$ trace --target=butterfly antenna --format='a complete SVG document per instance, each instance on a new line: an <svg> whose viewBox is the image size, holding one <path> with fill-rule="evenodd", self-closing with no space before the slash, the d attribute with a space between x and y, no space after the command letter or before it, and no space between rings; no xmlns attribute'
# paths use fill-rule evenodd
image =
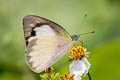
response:
<svg viewBox="0 0 120 80"><path fill-rule="evenodd" d="M90 31L92 32L83 33L78 35L78 36L87 34L94 33L96 32L94 31Z"/></svg>
<svg viewBox="0 0 120 80"><path fill-rule="evenodd" d="M87 14L85 12L83 19L81 23L82 26L83 24L84 23L87 16ZM76 36L80 37L80 35L90 34L91 33L95 33L95 31L90 31L92 32L83 33Z"/></svg>
<svg viewBox="0 0 120 80"><path fill-rule="evenodd" d="M87 15L86 13L85 13L81 23L80 25L82 26L86 19Z"/></svg>

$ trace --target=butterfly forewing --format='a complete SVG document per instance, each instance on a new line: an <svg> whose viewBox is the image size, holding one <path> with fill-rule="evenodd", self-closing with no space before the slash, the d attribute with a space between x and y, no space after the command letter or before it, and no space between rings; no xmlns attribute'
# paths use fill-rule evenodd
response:
<svg viewBox="0 0 120 80"><path fill-rule="evenodd" d="M25 17L24 18L24 22L23 20L24 26L24 33L26 41L26 60L30 68L35 72L41 72L45 69L49 67L62 57L69 49L71 44L71 38L67 32L61 27L57 24L53 22L43 18L36 16L27 16Z"/></svg>
<svg viewBox="0 0 120 80"><path fill-rule="evenodd" d="M71 38L68 33L69 32L65 31L66 30L59 25L49 20L38 16L34 16L30 15L31 16L25 16L23 20L24 29L24 33L26 41L27 41L28 38L32 36L35 36L35 33L34 28L39 27L41 27L43 25L48 25L52 30L53 28L53 30L56 34L57 35L58 35L65 38L69 40L71 40Z"/></svg>

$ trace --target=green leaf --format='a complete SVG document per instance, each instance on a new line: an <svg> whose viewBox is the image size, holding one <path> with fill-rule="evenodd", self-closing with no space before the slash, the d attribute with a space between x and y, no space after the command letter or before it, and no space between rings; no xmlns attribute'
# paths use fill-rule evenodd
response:
<svg viewBox="0 0 120 80"><path fill-rule="evenodd" d="M92 54L90 59L89 60L91 64L91 67L90 72L93 79L94 80L120 80L120 61L119 63L120 59L120 40L118 41L117 41L104 45L106 46L102 46L102 47L97 49L90 54Z"/></svg>

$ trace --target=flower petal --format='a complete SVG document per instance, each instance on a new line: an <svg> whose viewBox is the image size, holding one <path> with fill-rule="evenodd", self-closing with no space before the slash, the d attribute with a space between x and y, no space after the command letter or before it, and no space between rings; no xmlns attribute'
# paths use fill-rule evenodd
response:
<svg viewBox="0 0 120 80"><path fill-rule="evenodd" d="M70 69L70 74L72 75L79 76L81 78L82 75L86 75L87 74L90 67L90 63L88 62L86 58L81 59L83 60L73 60L69 67ZM77 80L78 80L78 79L74 79ZM79 79L79 80L80 80L81 79Z"/></svg>
<svg viewBox="0 0 120 80"><path fill-rule="evenodd" d="M77 75L75 75L74 78L74 80L82 80L81 76Z"/></svg>

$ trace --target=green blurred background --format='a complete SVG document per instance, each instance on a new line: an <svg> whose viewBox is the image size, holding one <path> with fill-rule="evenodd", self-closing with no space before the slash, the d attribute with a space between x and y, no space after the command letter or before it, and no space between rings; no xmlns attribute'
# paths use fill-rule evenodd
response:
<svg viewBox="0 0 120 80"><path fill-rule="evenodd" d="M91 64L90 72L93 80L120 80L120 0L0 0L0 80L40 80L39 75L31 71L27 66L25 62L25 43L24 38L22 21L24 16L29 15L37 15L51 20L59 24L65 28L71 35L87 32L94 30L96 31L96 33L87 35L81 36L81 40L84 42L84 46L91 52L90 58L88 59ZM60 72L61 74L65 72L69 73L69 64L68 59L65 55L63 58L54 65L55 69L56 72ZM81 23L83 19L85 13L87 13L87 18L82 26L81 27ZM87 76L84 80L88 80Z"/></svg>

